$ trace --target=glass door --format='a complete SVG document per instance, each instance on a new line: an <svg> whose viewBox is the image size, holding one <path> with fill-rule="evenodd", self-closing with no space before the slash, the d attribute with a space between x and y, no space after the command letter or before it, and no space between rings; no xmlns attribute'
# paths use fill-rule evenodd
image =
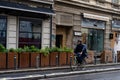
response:
<svg viewBox="0 0 120 80"><path fill-rule="evenodd" d="M104 31L102 30L93 29L89 29L88 32L89 33L88 36L88 49L91 50L96 50L94 51L99 52L103 51L104 35Z"/></svg>

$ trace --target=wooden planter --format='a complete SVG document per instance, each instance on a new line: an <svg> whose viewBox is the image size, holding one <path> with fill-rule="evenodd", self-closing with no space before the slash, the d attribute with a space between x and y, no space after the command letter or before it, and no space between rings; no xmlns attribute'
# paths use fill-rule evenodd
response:
<svg viewBox="0 0 120 80"><path fill-rule="evenodd" d="M30 52L30 67L38 67L36 66L37 62L37 57L39 57L39 60L38 60L40 64L40 54L36 52L32 52L31 54Z"/></svg>
<svg viewBox="0 0 120 80"><path fill-rule="evenodd" d="M74 55L73 53L67 53L67 63L66 61L67 65L70 65L70 58L71 56L72 60L73 63Z"/></svg>
<svg viewBox="0 0 120 80"><path fill-rule="evenodd" d="M30 56L29 52L22 52L24 53L19 53L19 57L18 55L19 59L18 57L19 61L19 68L29 68L30 62L29 54Z"/></svg>
<svg viewBox="0 0 120 80"><path fill-rule="evenodd" d="M62 66L68 64L66 63L67 61L67 56L66 52L60 52L59 55L59 65Z"/></svg>
<svg viewBox="0 0 120 80"><path fill-rule="evenodd" d="M106 50L102 52L101 55L101 63L111 63L113 59L112 58L112 51L108 50Z"/></svg>
<svg viewBox="0 0 120 80"><path fill-rule="evenodd" d="M6 53L1 53L0 51L0 71L2 69L6 69Z"/></svg>
<svg viewBox="0 0 120 80"><path fill-rule="evenodd" d="M93 64L94 62L94 51L88 51L88 58L86 58L86 63L89 64Z"/></svg>
<svg viewBox="0 0 120 80"><path fill-rule="evenodd" d="M117 51L117 62L120 62L120 51Z"/></svg>
<svg viewBox="0 0 120 80"><path fill-rule="evenodd" d="M49 54L48 56L44 56L41 52L40 57L40 63L41 67L48 67L49 65Z"/></svg>
<svg viewBox="0 0 120 80"><path fill-rule="evenodd" d="M56 58L57 55L58 57L58 52L52 52L52 54L51 52L49 56L50 60L50 66L56 66L57 65L56 61L57 63Z"/></svg>
<svg viewBox="0 0 120 80"><path fill-rule="evenodd" d="M14 52L10 52L7 54L7 67L8 69L14 69L15 68L15 64L18 65L18 54ZM16 60L15 60L15 57L16 57ZM16 62L16 63L15 63Z"/></svg>

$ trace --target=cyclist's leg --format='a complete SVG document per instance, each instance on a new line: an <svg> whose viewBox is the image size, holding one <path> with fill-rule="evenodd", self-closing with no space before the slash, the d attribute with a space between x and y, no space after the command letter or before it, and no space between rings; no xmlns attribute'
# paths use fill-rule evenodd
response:
<svg viewBox="0 0 120 80"><path fill-rule="evenodd" d="M85 57L82 61L82 66L81 64L82 70L84 70L86 69L86 62Z"/></svg>

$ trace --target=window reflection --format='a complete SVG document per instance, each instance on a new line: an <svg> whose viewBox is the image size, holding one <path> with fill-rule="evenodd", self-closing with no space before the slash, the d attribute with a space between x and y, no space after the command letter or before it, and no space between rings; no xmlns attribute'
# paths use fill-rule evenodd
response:
<svg viewBox="0 0 120 80"><path fill-rule="evenodd" d="M103 51L104 35L104 31L99 29L91 29L83 28L81 29L82 33L82 36L83 42L87 44L87 48L90 50L95 50L93 51L99 52Z"/></svg>
<svg viewBox="0 0 120 80"><path fill-rule="evenodd" d="M7 20L5 19L8 19L4 16L0 16L0 44L4 45L6 48L6 32L7 24Z"/></svg>
<svg viewBox="0 0 120 80"><path fill-rule="evenodd" d="M19 41L19 47L30 46L34 45L35 46L39 48L41 48L41 22L42 24L41 20L34 19L30 19L20 18L20 26Z"/></svg>

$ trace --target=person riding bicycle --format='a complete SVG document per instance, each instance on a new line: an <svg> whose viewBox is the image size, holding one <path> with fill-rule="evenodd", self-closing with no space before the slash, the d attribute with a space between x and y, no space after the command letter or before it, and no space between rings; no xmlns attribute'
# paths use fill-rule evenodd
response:
<svg viewBox="0 0 120 80"><path fill-rule="evenodd" d="M86 45L82 44L82 42L83 41L79 40L77 42L76 49L75 47L74 52L77 57L78 64L79 62L81 64L85 57L87 57L87 49Z"/></svg>

